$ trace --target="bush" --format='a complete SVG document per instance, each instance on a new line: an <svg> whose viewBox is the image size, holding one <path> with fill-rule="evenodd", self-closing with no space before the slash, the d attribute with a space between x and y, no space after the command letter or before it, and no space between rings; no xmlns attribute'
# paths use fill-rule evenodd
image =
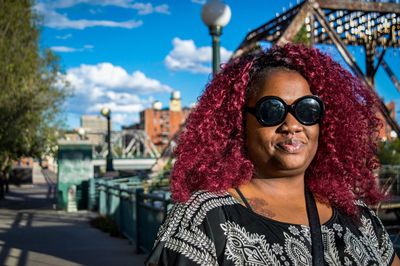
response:
<svg viewBox="0 0 400 266"><path fill-rule="evenodd" d="M106 216L98 216L90 221L91 226L96 228L104 232L108 233L113 237L115 237L124 238L123 234L120 232L116 224L110 217Z"/></svg>

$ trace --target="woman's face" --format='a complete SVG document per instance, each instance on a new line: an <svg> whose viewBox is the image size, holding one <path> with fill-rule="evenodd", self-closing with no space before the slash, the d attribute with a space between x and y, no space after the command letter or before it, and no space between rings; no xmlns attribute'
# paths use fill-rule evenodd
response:
<svg viewBox="0 0 400 266"><path fill-rule="evenodd" d="M288 177L303 174L311 162L316 153L318 145L319 125L306 126L301 124L292 114L288 113L285 120L279 125L270 127L264 127L260 125L254 115L247 113L245 118L246 120L246 142L249 158L253 163L255 167L255 178L269 178ZM276 96L281 98L289 105L299 98L306 95L312 95L308 83L298 72L281 70L272 70L267 76L256 94L250 96L246 106L254 107L259 99L265 96Z"/></svg>

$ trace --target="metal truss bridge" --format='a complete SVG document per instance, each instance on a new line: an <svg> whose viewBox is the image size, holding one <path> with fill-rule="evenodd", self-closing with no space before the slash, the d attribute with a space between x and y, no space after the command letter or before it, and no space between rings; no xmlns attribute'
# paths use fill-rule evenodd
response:
<svg viewBox="0 0 400 266"><path fill-rule="evenodd" d="M305 34L308 45L321 44L331 44L335 46L345 61L360 80L375 93L374 86L374 78L380 66L387 73L396 88L400 93L400 82L385 59L386 48L400 49L400 5L398 1L325 0L305 0L269 21L263 25L249 32L232 57L237 57L252 53L256 53L261 50L263 42L281 44L295 40L299 33ZM359 64L348 50L348 46L359 46L365 49L365 71L363 72ZM400 136L400 127L390 113L383 101L381 99L380 110L390 127Z"/></svg>
<svg viewBox="0 0 400 266"><path fill-rule="evenodd" d="M144 130L131 130L128 132L112 132L111 137L113 160L114 168L117 170L149 170L156 162L160 155L159 151L156 148L147 135ZM93 164L96 166L105 166L105 160L108 153L106 142L102 144L94 147L93 160Z"/></svg>

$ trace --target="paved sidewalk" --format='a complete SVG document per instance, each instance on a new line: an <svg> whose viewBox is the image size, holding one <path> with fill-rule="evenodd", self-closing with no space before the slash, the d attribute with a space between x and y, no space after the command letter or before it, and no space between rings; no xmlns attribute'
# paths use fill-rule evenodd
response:
<svg viewBox="0 0 400 266"><path fill-rule="evenodd" d="M53 209L55 203L53 188L47 184L45 176L40 177L40 172L35 170L34 185L24 185L20 187L11 186L5 200L0 202L0 265L16 265L20 266L43 265L97 265L143 265L145 255L136 255L134 246L129 244L128 240L110 237L109 235L91 227L87 221L96 214L88 212L67 213L63 211L58 211Z"/></svg>

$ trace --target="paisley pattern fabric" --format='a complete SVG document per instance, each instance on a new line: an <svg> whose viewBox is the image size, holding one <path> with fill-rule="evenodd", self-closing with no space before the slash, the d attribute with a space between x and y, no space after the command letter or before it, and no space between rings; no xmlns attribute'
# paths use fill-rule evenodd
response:
<svg viewBox="0 0 400 266"><path fill-rule="evenodd" d="M153 250L145 264L168 265L245 265L253 266L270 265L280 265L285 266L294 265L305 266L312 265L311 246L311 236L309 227L276 221L258 215L240 204L228 193L219 194L203 191L194 193L186 204L176 204L170 211L159 230ZM321 226L324 249L325 265L390 265L394 257L394 251L392 243L379 218L361 200L355 203L360 209L360 215L358 219L351 218L334 209L332 218L326 223Z"/></svg>

